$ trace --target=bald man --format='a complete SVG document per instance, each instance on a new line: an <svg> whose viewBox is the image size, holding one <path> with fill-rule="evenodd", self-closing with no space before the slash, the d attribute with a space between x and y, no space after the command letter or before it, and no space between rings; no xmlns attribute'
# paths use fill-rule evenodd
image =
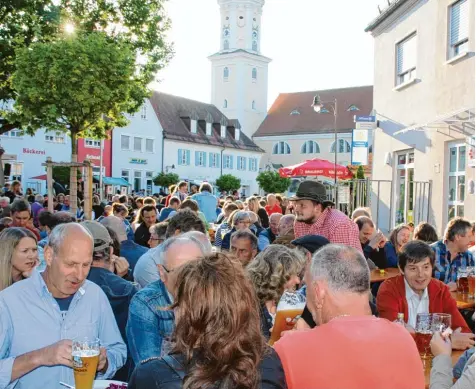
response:
<svg viewBox="0 0 476 389"><path fill-rule="evenodd" d="M108 299L100 287L86 279L91 266L93 251L93 238L85 228L75 222L56 226L50 234L48 244L45 248L44 255L47 266L43 273L34 271L30 278L16 283L0 293L0 372L0 387L50 388L58 388L59 380L74 386L72 363L72 338L99 338L101 346L98 368L98 379L108 379L113 377L116 371L124 365L127 353Z"/></svg>

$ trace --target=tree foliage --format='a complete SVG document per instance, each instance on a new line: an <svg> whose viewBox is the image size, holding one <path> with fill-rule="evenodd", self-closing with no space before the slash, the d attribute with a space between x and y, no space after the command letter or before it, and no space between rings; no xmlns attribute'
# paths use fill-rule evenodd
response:
<svg viewBox="0 0 476 389"><path fill-rule="evenodd" d="M225 191L227 192L240 189L241 185L241 179L236 177L230 174L226 174L221 176L216 180L215 184L220 191Z"/></svg>
<svg viewBox="0 0 476 389"><path fill-rule="evenodd" d="M355 177L358 179L365 179L364 169L362 165L359 165L357 170L355 174Z"/></svg>
<svg viewBox="0 0 476 389"><path fill-rule="evenodd" d="M262 190L263 189L266 193L284 193L289 187L291 183L291 179L281 177L278 172L270 171L263 171L258 174L256 180Z"/></svg>
<svg viewBox="0 0 476 389"><path fill-rule="evenodd" d="M178 175L174 173L168 173L162 172L157 175L157 176L153 178L154 185L167 188L170 186L178 183L180 179Z"/></svg>
<svg viewBox="0 0 476 389"><path fill-rule="evenodd" d="M134 80L141 88L135 88L129 99L127 113L136 112L142 104L147 85L154 80L155 74L167 64L171 57L172 47L164 39L170 24L163 6L165 0L117 0L113 1L103 0L1 0L0 10L0 101L7 101L17 99L11 78L17 67L16 55L19 49L28 47L34 43L53 42L64 39L66 32L65 26L70 25L75 27L72 36L97 32L104 32L109 42L129 46L133 56L137 59ZM13 121L11 117L6 120L0 120L0 134L20 126L20 123ZM108 76L112 74L101 73L102 76ZM4 112L0 112L0 117L4 117Z"/></svg>
<svg viewBox="0 0 476 389"><path fill-rule="evenodd" d="M54 166L53 169L53 179L65 187L69 187L70 183L70 169L69 167L61 166ZM79 171L78 170L77 178L80 179L81 175Z"/></svg>

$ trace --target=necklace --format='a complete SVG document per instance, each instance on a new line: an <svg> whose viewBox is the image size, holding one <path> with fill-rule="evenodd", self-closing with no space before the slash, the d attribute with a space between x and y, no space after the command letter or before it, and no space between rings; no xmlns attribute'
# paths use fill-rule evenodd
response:
<svg viewBox="0 0 476 389"><path fill-rule="evenodd" d="M329 322L333 321L333 320L338 318L341 317L346 317L351 315L348 314L343 314L335 316L328 321Z"/></svg>

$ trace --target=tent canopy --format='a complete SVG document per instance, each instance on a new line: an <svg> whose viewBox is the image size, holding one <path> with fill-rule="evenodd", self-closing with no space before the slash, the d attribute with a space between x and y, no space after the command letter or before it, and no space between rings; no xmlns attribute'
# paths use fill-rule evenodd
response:
<svg viewBox="0 0 476 389"><path fill-rule="evenodd" d="M102 177L103 185L120 186L131 186L131 185L128 181L123 178L107 177ZM93 176L93 180L96 184L100 182L99 176Z"/></svg>
<svg viewBox="0 0 476 389"><path fill-rule="evenodd" d="M310 176L320 176L334 178L335 176L335 164L328 161L316 158L315 159L307 160L298 164L286 167L280 168L279 171L280 176L284 178ZM347 166L337 165L337 179L350 179L354 176Z"/></svg>

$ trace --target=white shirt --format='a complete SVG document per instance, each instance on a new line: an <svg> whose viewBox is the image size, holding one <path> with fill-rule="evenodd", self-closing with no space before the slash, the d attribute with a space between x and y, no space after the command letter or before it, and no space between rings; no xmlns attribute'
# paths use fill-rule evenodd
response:
<svg viewBox="0 0 476 389"><path fill-rule="evenodd" d="M405 278L405 291L408 308L408 320L407 324L416 330L416 319L418 313L429 313L429 301L428 290L426 287L421 297L416 293L412 289L408 283Z"/></svg>

